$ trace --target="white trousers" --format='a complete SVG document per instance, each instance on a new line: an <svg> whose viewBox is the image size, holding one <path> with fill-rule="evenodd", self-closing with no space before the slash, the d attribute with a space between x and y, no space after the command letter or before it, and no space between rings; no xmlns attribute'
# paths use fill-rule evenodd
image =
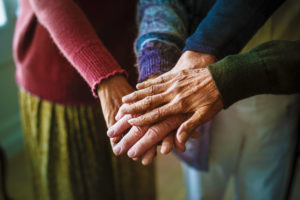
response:
<svg viewBox="0 0 300 200"><path fill-rule="evenodd" d="M277 200L281 199L285 192L287 180L289 176L289 170L295 142L294 137L296 132L299 113L298 95L260 95L239 102L235 104L228 109L219 113L213 121L211 132L211 142L209 158L209 172L200 172L183 164L184 173L187 186L187 194L189 200L222 200L228 182L231 175L233 175L235 183L235 199L248 200Z"/></svg>

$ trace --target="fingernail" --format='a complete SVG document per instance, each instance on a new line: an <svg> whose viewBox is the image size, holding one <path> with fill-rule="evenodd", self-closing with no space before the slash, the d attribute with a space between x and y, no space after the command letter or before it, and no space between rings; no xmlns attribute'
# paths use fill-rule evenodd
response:
<svg viewBox="0 0 300 200"><path fill-rule="evenodd" d="M142 162L142 164L146 166L146 165L150 164L149 160L147 159L143 159Z"/></svg>
<svg viewBox="0 0 300 200"><path fill-rule="evenodd" d="M125 103L128 98L127 95L123 97L122 98L122 102L124 102Z"/></svg>
<svg viewBox="0 0 300 200"><path fill-rule="evenodd" d="M136 87L138 90L141 85L139 82L136 86Z"/></svg>
<svg viewBox="0 0 300 200"><path fill-rule="evenodd" d="M134 125L136 121L136 119L134 118L129 120L128 119L128 123L132 125Z"/></svg>
<svg viewBox="0 0 300 200"><path fill-rule="evenodd" d="M116 146L113 150L115 154L116 155L120 155L121 149L121 147L120 146Z"/></svg>
<svg viewBox="0 0 300 200"><path fill-rule="evenodd" d="M163 146L162 145L160 152L162 153L160 154L165 154L166 152L166 148Z"/></svg>
<svg viewBox="0 0 300 200"><path fill-rule="evenodd" d="M132 158L133 161L138 161L139 158Z"/></svg>
<svg viewBox="0 0 300 200"><path fill-rule="evenodd" d="M183 132L179 134L179 142L183 144L185 144L185 142L186 142L188 138L186 132Z"/></svg>
<svg viewBox="0 0 300 200"><path fill-rule="evenodd" d="M115 120L118 121L120 117L119 118L119 114L120 116L119 111L115 117Z"/></svg>
<svg viewBox="0 0 300 200"><path fill-rule="evenodd" d="M130 149L128 152L128 156L132 158L136 157L136 153L135 149Z"/></svg>
<svg viewBox="0 0 300 200"><path fill-rule="evenodd" d="M107 134L109 137L113 137L114 135L114 130L112 129L108 129Z"/></svg>

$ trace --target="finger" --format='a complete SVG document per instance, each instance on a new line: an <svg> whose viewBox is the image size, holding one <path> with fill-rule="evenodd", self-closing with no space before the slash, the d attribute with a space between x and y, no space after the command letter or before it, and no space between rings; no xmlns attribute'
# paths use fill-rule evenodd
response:
<svg viewBox="0 0 300 200"><path fill-rule="evenodd" d="M173 141L174 139L174 144L177 151L181 152L185 152L186 149L185 144L179 142L176 138L176 134L175 133L173 137L174 137Z"/></svg>
<svg viewBox="0 0 300 200"><path fill-rule="evenodd" d="M132 160L137 161L140 159L137 157L136 158L132 158Z"/></svg>
<svg viewBox="0 0 300 200"><path fill-rule="evenodd" d="M130 114L143 113L156 107L161 105L162 104L167 102L168 100L168 98L163 94L156 94L158 95L148 96L141 100L131 104L123 104L120 108L120 112L126 114Z"/></svg>
<svg viewBox="0 0 300 200"><path fill-rule="evenodd" d="M173 132L172 133L168 135L168 136L163 139L160 152L165 155L171 152L171 151L173 147L173 137L175 136L172 136L176 133Z"/></svg>
<svg viewBox="0 0 300 200"><path fill-rule="evenodd" d="M152 96L156 94L160 93L166 90L169 87L165 84L160 84L156 85L153 85L147 88L136 91L130 94L123 97L122 99L123 103L128 103L137 101L142 99L148 96Z"/></svg>
<svg viewBox="0 0 300 200"><path fill-rule="evenodd" d="M191 131L190 137L193 138L199 138L201 136L201 132L199 131L193 131L192 133Z"/></svg>
<svg viewBox="0 0 300 200"><path fill-rule="evenodd" d="M115 117L115 120L118 121L122 118L123 118L125 114L121 112L120 111L120 107Z"/></svg>
<svg viewBox="0 0 300 200"><path fill-rule="evenodd" d="M143 156L142 159L142 163L143 165L147 165L151 164L151 163L153 160L156 154L156 145L154 146L147 151Z"/></svg>
<svg viewBox="0 0 300 200"><path fill-rule="evenodd" d="M113 138L109 138L112 149L116 146L117 143L113 141L115 140Z"/></svg>
<svg viewBox="0 0 300 200"><path fill-rule="evenodd" d="M110 137L114 137L122 135L125 131L131 127L131 124L128 123L128 120L131 119L131 115L126 115L118 121L112 126L108 129L107 134Z"/></svg>
<svg viewBox="0 0 300 200"><path fill-rule="evenodd" d="M204 122L204 118L202 113L206 113L205 112L197 111L186 121L178 128L176 135L176 139L181 143L185 143L189 137L192 132L200 125Z"/></svg>
<svg viewBox="0 0 300 200"><path fill-rule="evenodd" d="M145 133L148 129L148 127L139 127L133 126L129 131L113 149L113 151L115 154L116 155L120 155L125 153L141 138L142 138ZM136 157L138 156L133 156Z"/></svg>
<svg viewBox="0 0 300 200"><path fill-rule="evenodd" d="M166 73L159 76L153 79L150 79L141 83L137 84L136 88L140 90L148 87L152 85L164 83L168 81L175 76L177 75L171 72L166 72Z"/></svg>
<svg viewBox="0 0 300 200"><path fill-rule="evenodd" d="M127 154L130 157L138 157L144 154L146 150L151 149L149 148L157 144L164 138L172 131L176 129L183 122L185 118L180 115L176 115L178 116L173 116L168 118L165 120L150 127L142 138L133 145L130 149Z"/></svg>
<svg viewBox="0 0 300 200"><path fill-rule="evenodd" d="M132 125L141 126L149 125L160 121L168 116L176 114L179 112L179 108L170 104L167 104L152 110L138 117L130 119L130 120L127 121Z"/></svg>
<svg viewBox="0 0 300 200"><path fill-rule="evenodd" d="M116 136L118 137L111 138L111 139L114 144L118 143L121 139L123 137L120 136Z"/></svg>

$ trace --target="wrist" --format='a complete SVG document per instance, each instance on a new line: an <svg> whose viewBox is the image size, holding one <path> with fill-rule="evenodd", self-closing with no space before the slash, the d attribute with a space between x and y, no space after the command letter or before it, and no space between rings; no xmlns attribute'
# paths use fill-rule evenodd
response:
<svg viewBox="0 0 300 200"><path fill-rule="evenodd" d="M121 83L122 85L123 83L126 84L127 82L126 78L122 75L119 74L112 76L107 79L103 80L98 86L97 88L97 92L99 97L104 94L108 92L108 91L112 89L112 87L119 87L117 86Z"/></svg>
<svg viewBox="0 0 300 200"><path fill-rule="evenodd" d="M199 68L205 67L210 64L212 64L216 62L216 58L211 54L204 53L193 51L188 50L184 52L182 56L184 56L185 59L188 59L192 61L196 61L193 63L195 63L194 68Z"/></svg>

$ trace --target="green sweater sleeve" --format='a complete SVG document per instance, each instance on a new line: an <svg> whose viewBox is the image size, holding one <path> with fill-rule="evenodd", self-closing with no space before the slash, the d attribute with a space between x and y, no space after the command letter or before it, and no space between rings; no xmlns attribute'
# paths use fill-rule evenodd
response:
<svg viewBox="0 0 300 200"><path fill-rule="evenodd" d="M300 41L293 42L291 41L271 41L258 46L247 52L242 54L228 56L216 63L208 66L210 72L220 93L223 102L224 108L227 108L234 103L242 99L259 94L285 94L300 93Z"/></svg>

